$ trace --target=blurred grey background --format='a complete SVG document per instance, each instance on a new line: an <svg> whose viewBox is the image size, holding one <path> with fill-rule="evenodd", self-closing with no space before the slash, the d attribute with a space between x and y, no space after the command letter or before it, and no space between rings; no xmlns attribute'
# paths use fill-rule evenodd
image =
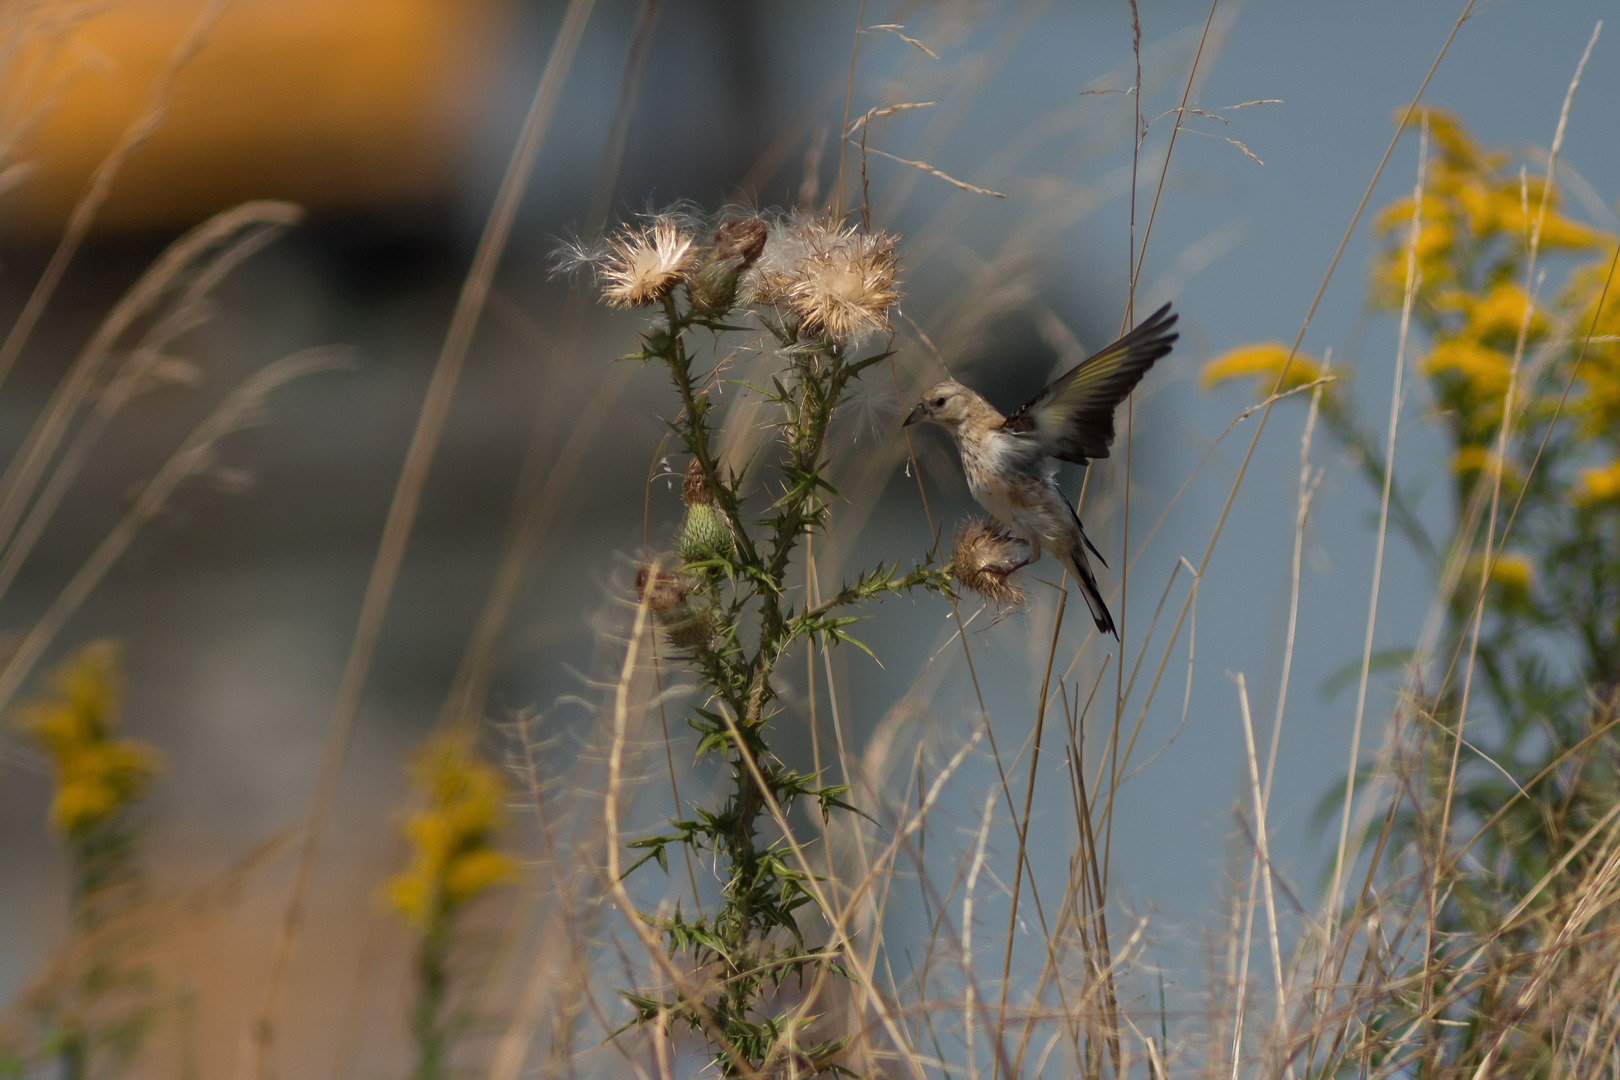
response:
<svg viewBox="0 0 1620 1080"><path fill-rule="evenodd" d="M151 394L123 415L0 612L7 633L30 624L192 423L249 371L301 347L353 345L359 365L278 391L267 424L230 445L256 486L244 495L189 488L143 536L59 640L47 664L88 639L122 639L130 678L124 730L161 748L167 765L151 802L152 839L163 886L197 883L306 813L355 616L397 470L472 249L561 14L560 3L401 4L401 23L369 18L376 4L322 6L238 0L218 27L221 50L261 47L273 75L234 104L209 90L258 69L227 57L178 100L174 134L140 150L0 399L0 446L15 447L65 365L108 307L178 232L242 197L286 197L308 205L308 223L244 266L219 291L218 318L187 340L207 384ZM317 1046L338 1030L314 957L350 971L373 884L397 865L403 758L432 725L493 575L531 431L554 464L590 401L616 394L559 497L505 644L492 716L580 693L602 659L592 628L612 621L645 532L672 526L680 505L655 472L670 399L659 371L609 363L632 346L640 318L583 307L576 347L566 353L570 285L547 271L554 245L586 225L639 5L603 0L592 14L463 378L380 645L296 976L312 989L289 1014ZM902 234L907 316L958 337L935 342L963 377L1007 409L1034 393L1064 361L1065 332L1087 350L1113 338L1125 307L1130 236L1131 12L1127 3L868 4L865 22L901 24L939 59L882 30L861 35L851 115L905 100L939 105L874 122L871 144L1008 196L994 201L878 157L869 162L874 222ZM1183 339L1146 381L1133 409L1131 551L1248 398L1236 386L1201 393L1195 375L1203 360L1243 341L1293 338L1393 129L1457 17L1459 2L1255 3L1219 4L1189 103L1202 110L1281 99L1187 122L1174 147L1139 286L1137 311L1174 299ZM1163 751L1119 796L1111 888L1122 909L1152 916L1157 961L1188 982L1242 846L1231 811L1247 785L1233 672L1246 673L1263 739L1274 707L1286 616L1302 402L1275 410L1200 587L1190 692L1184 628L1144 725L1135 760ZM740 195L777 208L792 204L821 131L820 190L832 186L857 4L695 1L659 12L610 203L613 220L683 198L708 208ZM1332 838L1310 816L1345 770L1355 693L1322 694L1328 675L1360 659L1377 497L1325 437L1313 456L1327 471L1308 536L1298 641L1271 813L1274 859L1308 904L1321 886ZM1477 4L1425 94L1492 147L1546 147L1580 53L1608 2ZM45 828L50 778L11 735L0 779L0 997L9 997L66 936L65 867ZM87 103L38 138L49 170L18 188L0 220L0 320L9 325L50 252L70 197L118 129ZM1389 403L1395 320L1364 308L1371 214L1356 228L1303 345L1355 369L1351 389L1380 428ZM1574 217L1616 228L1620 38L1599 39L1570 117L1562 158ZM1200 559L1251 433L1245 424L1223 442L1135 563L1123 623L1130 658L1178 558ZM946 606L924 599L885 604L863 634L885 666L843 655L851 740L862 742L938 647ZM1137 187L1137 243L1207 5L1143 0L1143 114L1150 124ZM969 632L1002 751L1029 733L1049 625L1051 593L1040 586L1030 611ZM195 963L238 984L238 1005L251 1001L285 876L276 869L209 933ZM897 470L844 565L919 554L932 540L914 482ZM1444 446L1419 386L1405 398L1397 467L1436 526L1445 524ZM1397 540L1386 558L1375 649L1413 642L1434 590L1418 562ZM970 506L940 434L916 437L935 517L948 529ZM1118 474L1094 477L1087 521L1118 582L1122 543ZM847 448L898 447L898 411L889 385L839 430ZM965 681L952 674L929 706L941 731L959 738L978 716ZM1416 144L1398 145L1368 206L1377 209L1414 183ZM1036 796L1037 818L1070 815L1056 763ZM900 377L915 384L939 371L905 332ZM192 6L147 0L133 8L182 34ZM1067 846L1036 859L1044 892L1060 893ZM350 82L304 101L286 86L316 84L336 66ZM977 797L941 817L941 832L973 827ZM1073 657L1085 627L1072 608L1057 655ZM263 138L221 141L233 107ZM1159 659L1169 621L1157 628L1133 702ZM963 790L987 791L995 770L976 758ZM1375 746L1389 699L1372 698L1366 747ZM119 103L146 84L103 73ZM1075 674L1089 683L1103 647L1093 640ZM976 320L957 319L965 292L981 303ZM563 707L550 714L559 733L582 718ZM803 733L782 735L783 754L804 753ZM637 821L648 826L669 806L648 801Z"/></svg>

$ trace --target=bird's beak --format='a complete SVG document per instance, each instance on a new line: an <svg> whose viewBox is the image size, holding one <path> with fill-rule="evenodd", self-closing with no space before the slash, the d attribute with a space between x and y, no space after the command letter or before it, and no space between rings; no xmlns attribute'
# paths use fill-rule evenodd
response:
<svg viewBox="0 0 1620 1080"><path fill-rule="evenodd" d="M908 427L927 418L925 414L925 403L919 403L909 414L903 423L902 427Z"/></svg>

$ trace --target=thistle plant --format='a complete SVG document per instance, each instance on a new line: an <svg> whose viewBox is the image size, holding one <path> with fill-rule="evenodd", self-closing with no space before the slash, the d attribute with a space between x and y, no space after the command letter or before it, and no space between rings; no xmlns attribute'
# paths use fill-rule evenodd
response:
<svg viewBox="0 0 1620 1080"><path fill-rule="evenodd" d="M897 563L877 565L823 597L809 591L799 559L805 538L826 529L837 501L828 425L863 374L892 355L887 336L890 307L897 298L895 237L811 218L732 214L709 226L660 215L645 227L623 231L598 252L575 250L575 261L593 266L607 304L650 307L657 313L633 359L664 366L678 402L669 428L691 460L682 486L685 512L671 555L651 559L637 574L638 595L701 687L687 722L697 734L696 758L722 760L729 781L723 802L669 821L670 831L631 843L640 855L625 874L652 861L667 871L671 847L717 866L723 885L715 904L645 916L696 977L663 996L625 995L643 1026L677 1021L706 1038L723 1076L792 1063L802 1073L840 1071L837 1041L806 1045L802 1012L792 1009L789 993L841 976L830 951L812 947L803 917L818 895L786 816L796 803L809 802L823 816L856 814L847 787L790 767L770 751L769 735L789 714L779 699L778 670L794 646L814 640L866 649L849 631L862 604L920 588L945 592L949 578L931 551L907 571ZM763 385L751 387L773 411L769 440L746 460L729 460L720 452L714 396L727 376L726 361L700 358L696 330L716 336L715 357L726 357L725 342L743 334L762 341L777 365Z"/></svg>
<svg viewBox="0 0 1620 1080"><path fill-rule="evenodd" d="M34 1010L44 1025L43 1050L57 1059L63 1080L116 1074L135 1056L157 1018L155 977L145 965L127 958L131 942L121 922L144 902L138 807L157 771L157 754L143 742L115 737L122 692L117 645L108 641L84 646L52 674L49 694L20 707L20 727L50 760L56 785L49 820L67 848L72 862L72 917L79 942L74 961L35 997Z"/></svg>
<svg viewBox="0 0 1620 1080"><path fill-rule="evenodd" d="M494 846L503 825L505 787L500 773L477 756L471 730L458 725L432 736L414 756L409 775L420 805L406 819L403 830L412 850L410 866L386 884L386 899L397 915L419 935L415 960L416 994L410 1025L417 1052L412 1080L439 1080L450 1075L451 1057L470 1018L458 1003L451 964L462 947L461 931L468 906L488 891L515 878L516 866L512 857Z"/></svg>

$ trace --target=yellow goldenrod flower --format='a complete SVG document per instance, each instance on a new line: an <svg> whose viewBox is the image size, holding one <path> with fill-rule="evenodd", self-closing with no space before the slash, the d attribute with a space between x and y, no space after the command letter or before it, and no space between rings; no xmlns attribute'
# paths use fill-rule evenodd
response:
<svg viewBox="0 0 1620 1080"><path fill-rule="evenodd" d="M1495 335L1511 342L1517 339L1527 306L1531 308L1529 334L1534 335L1544 330L1544 320L1521 288L1515 284L1503 283L1494 287L1483 297L1470 300L1465 307L1467 322L1465 333L1479 341Z"/></svg>
<svg viewBox="0 0 1620 1080"><path fill-rule="evenodd" d="M416 755L410 770L412 785L424 805L407 817L402 830L413 851L409 869L386 883L386 900L405 921L426 931L476 895L516 877L515 860L492 846L504 823L504 785L499 773L476 755L470 735L457 729L433 736Z"/></svg>
<svg viewBox="0 0 1620 1080"><path fill-rule="evenodd" d="M1528 557L1520 553L1504 552L1497 556L1492 567L1490 578L1492 584L1508 592L1522 595L1527 591L1534 577L1533 567ZM1477 580L1483 564L1479 555L1469 561L1469 570L1474 580Z"/></svg>
<svg viewBox="0 0 1620 1080"><path fill-rule="evenodd" d="M1496 559L1491 575L1492 582L1512 591L1522 592L1527 590L1533 577L1533 568L1527 556L1517 553L1504 553Z"/></svg>
<svg viewBox="0 0 1620 1080"><path fill-rule="evenodd" d="M468 851L449 863L444 879L444 894L447 905L457 906L488 888L511 881L515 875L514 861L503 853L487 849Z"/></svg>
<svg viewBox="0 0 1620 1080"><path fill-rule="evenodd" d="M692 235L681 229L673 218L662 216L655 219L651 227L627 230L610 239L600 272L603 298L610 305L620 307L642 306L659 302L683 279L693 259L694 243Z"/></svg>
<svg viewBox="0 0 1620 1080"><path fill-rule="evenodd" d="M84 647L51 676L51 696L23 705L20 726L52 760L56 776L56 790L50 813L52 826L72 838L80 838L113 819L145 793L159 765L155 751L139 741L113 738L121 692L117 645L103 641Z"/></svg>
<svg viewBox="0 0 1620 1080"><path fill-rule="evenodd" d="M1506 391L1510 376L1510 359L1502 353L1467 339L1454 339L1439 343L1423 362L1422 367L1425 373L1432 376L1453 375L1459 378L1468 392L1479 399L1500 398Z"/></svg>
<svg viewBox="0 0 1620 1080"><path fill-rule="evenodd" d="M1572 400L1569 408L1580 418L1583 434L1592 437L1612 437L1620 432L1620 289L1604 289L1615 254L1612 247L1592 263L1573 272L1560 300L1564 308L1576 312L1575 324L1583 338L1589 328L1593 339L1576 349L1584 349L1579 375L1583 392ZM1600 297L1605 299L1601 313L1597 308Z"/></svg>
<svg viewBox="0 0 1620 1080"><path fill-rule="evenodd" d="M1542 194L1545 187L1544 177L1527 178L1522 189L1517 178L1500 183L1495 189L1493 203L1496 228L1518 239L1521 244L1528 241L1540 216L1539 248L1577 250L1601 246L1614 238L1610 235L1574 221L1557 212L1559 200L1556 189L1547 193L1545 212L1542 208Z"/></svg>
<svg viewBox="0 0 1620 1080"><path fill-rule="evenodd" d="M1452 194L1467 217L1470 231L1477 236L1495 231L1500 227L1497 212L1498 204L1497 193L1479 176L1471 174L1460 178Z"/></svg>
<svg viewBox="0 0 1620 1080"><path fill-rule="evenodd" d="M1600 355L1590 356L1580 371L1584 392L1570 407L1582 419L1582 433L1587 436L1611 435L1620 429L1620 350L1606 350L1602 353L1595 347L1590 351Z"/></svg>
<svg viewBox="0 0 1620 1080"><path fill-rule="evenodd" d="M1573 500L1579 504L1620 501L1620 458L1604 466L1583 469L1573 492Z"/></svg>
<svg viewBox="0 0 1620 1080"><path fill-rule="evenodd" d="M1534 569L1528 557L1520 553L1504 552L1496 556L1490 575L1490 583L1513 599L1525 598L1534 579ZM1459 588L1465 591L1478 588L1479 579L1484 567L1484 561L1481 555L1475 554L1467 560Z"/></svg>
<svg viewBox="0 0 1620 1080"><path fill-rule="evenodd" d="M1296 354L1290 364L1287 348L1282 342L1273 341L1235 347L1206 362L1200 370L1200 386L1206 390L1225 382L1247 377L1257 377L1259 391L1269 393L1286 366L1286 373L1279 389L1284 391L1305 385L1321 377L1323 372L1320 363L1302 354Z"/></svg>
<svg viewBox="0 0 1620 1080"><path fill-rule="evenodd" d="M1431 139L1439 150L1440 171L1485 172L1503 167L1510 158L1505 153L1483 151L1454 114L1439 108L1425 108L1415 112L1406 126L1412 129L1420 129L1426 124ZM1399 123L1404 114L1403 110L1396 112L1396 122Z"/></svg>
<svg viewBox="0 0 1620 1080"><path fill-rule="evenodd" d="M1492 461L1495 455L1482 446L1467 446L1457 449L1453 456L1453 471L1458 474L1466 474L1485 471Z"/></svg>
<svg viewBox="0 0 1620 1080"><path fill-rule="evenodd" d="M1487 447L1478 445L1467 445L1457 449L1452 456L1452 471L1458 476L1479 475L1488 481L1494 478L1497 468L1501 469L1503 482L1506 487L1515 488L1519 482L1519 474L1511 462L1501 463L1495 452Z"/></svg>

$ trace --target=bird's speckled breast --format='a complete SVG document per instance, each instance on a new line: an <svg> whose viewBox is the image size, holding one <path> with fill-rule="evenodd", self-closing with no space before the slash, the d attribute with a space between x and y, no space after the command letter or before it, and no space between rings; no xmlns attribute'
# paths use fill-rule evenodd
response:
<svg viewBox="0 0 1620 1080"><path fill-rule="evenodd" d="M1027 527L1029 513L1049 498L1041 479L1034 470L1035 458L1032 445L1025 440L994 430L983 432L962 430L959 442L965 477L974 499L1001 522L1026 539L1033 539Z"/></svg>

